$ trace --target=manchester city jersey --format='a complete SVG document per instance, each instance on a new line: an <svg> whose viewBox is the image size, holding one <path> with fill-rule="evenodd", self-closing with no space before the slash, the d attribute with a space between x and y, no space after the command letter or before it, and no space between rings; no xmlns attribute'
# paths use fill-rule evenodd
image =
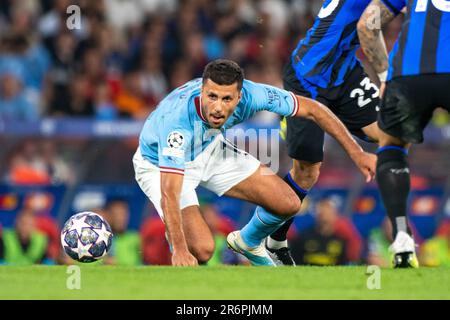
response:
<svg viewBox="0 0 450 320"><path fill-rule="evenodd" d="M222 134L227 129L250 118L257 112L265 110L273 112L283 116L292 116L296 114L298 109L298 101L292 93L275 87L244 80L241 99L235 110L220 130L214 130L210 128L202 113L200 92L202 85L202 79L195 79L176 89L167 96L150 115L146 121L139 138L139 145L143 157L160 168L161 172L183 173L185 163L194 160L214 139L218 134Z"/></svg>

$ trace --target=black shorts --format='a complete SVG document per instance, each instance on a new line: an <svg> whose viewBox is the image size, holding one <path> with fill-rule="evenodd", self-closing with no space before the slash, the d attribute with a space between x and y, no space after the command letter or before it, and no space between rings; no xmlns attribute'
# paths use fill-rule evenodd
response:
<svg viewBox="0 0 450 320"><path fill-rule="evenodd" d="M361 66L358 64L351 72L346 81L342 85L328 89L314 87L317 92L315 99L331 109L331 110L345 125L352 134L364 140L368 140L361 129L377 121L377 111L379 104L379 91L377 86L371 82ZM288 149L288 153L291 158L310 162L314 163L323 161L324 132L314 121L301 118L290 118L282 120L287 122L286 140ZM297 78L290 62L285 67L283 73L284 88L298 95L310 98L312 98L312 93L305 89Z"/></svg>
<svg viewBox="0 0 450 320"><path fill-rule="evenodd" d="M427 74L423 75L397 77L387 83L385 94L381 105L378 122L381 129L385 132L406 142L415 143L419 143L423 142L423 131L433 115L433 111L439 107L444 108L450 112L450 74Z"/></svg>

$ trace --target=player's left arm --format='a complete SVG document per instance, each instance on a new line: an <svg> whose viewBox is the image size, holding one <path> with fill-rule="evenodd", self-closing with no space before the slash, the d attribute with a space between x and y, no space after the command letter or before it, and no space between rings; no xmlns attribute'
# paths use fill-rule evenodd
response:
<svg viewBox="0 0 450 320"><path fill-rule="evenodd" d="M392 5L389 9L383 0L373 0L365 10L362 15L357 25L357 30L361 46L368 60L378 75L382 83L386 81L388 65L388 54L382 32L382 28L395 18L398 13Z"/></svg>

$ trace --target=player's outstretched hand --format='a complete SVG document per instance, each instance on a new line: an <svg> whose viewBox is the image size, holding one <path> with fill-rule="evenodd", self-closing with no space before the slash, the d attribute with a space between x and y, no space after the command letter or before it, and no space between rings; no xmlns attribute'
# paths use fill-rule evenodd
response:
<svg viewBox="0 0 450 320"><path fill-rule="evenodd" d="M376 155L365 152L361 152L352 157L355 163L358 167L364 176L367 183L373 180L375 176L377 159Z"/></svg>
<svg viewBox="0 0 450 320"><path fill-rule="evenodd" d="M172 258L172 266L198 266L198 262L196 258L187 250L183 250L179 251L173 251Z"/></svg>

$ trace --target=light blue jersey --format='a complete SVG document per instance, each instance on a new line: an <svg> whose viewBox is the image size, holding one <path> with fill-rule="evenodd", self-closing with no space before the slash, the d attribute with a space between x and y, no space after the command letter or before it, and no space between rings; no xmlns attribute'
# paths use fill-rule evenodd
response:
<svg viewBox="0 0 450 320"><path fill-rule="evenodd" d="M212 130L202 114L200 96L202 84L202 78L191 81L171 92L165 99L161 101L156 110L152 112L146 121L140 135L139 146L143 157L160 168L160 172L167 172L183 174L186 162L193 161L214 139L217 135L221 134L227 129L250 118L257 112L265 110L276 113L284 117L296 115L298 108L298 101L292 93L275 87L244 80L241 99L235 110L220 130Z"/></svg>

